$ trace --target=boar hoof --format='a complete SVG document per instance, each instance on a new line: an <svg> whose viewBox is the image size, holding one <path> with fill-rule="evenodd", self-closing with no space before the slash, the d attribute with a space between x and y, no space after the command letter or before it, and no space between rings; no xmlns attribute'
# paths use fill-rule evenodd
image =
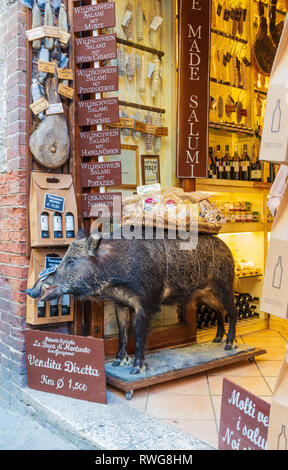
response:
<svg viewBox="0 0 288 470"><path fill-rule="evenodd" d="M224 349L227 350L227 351L232 349L233 345L229 343L226 344Z"/></svg>
<svg viewBox="0 0 288 470"><path fill-rule="evenodd" d="M129 356L124 357L121 361L121 359L115 359L112 364L113 367L123 366L127 366L131 365L131 358L130 360Z"/></svg>
<svg viewBox="0 0 288 470"><path fill-rule="evenodd" d="M217 336L216 336L213 341L213 343L220 343L222 340L222 338Z"/></svg>
<svg viewBox="0 0 288 470"><path fill-rule="evenodd" d="M147 363L144 363L142 367L138 366L133 366L130 371L130 374L133 375L144 374L148 367Z"/></svg>

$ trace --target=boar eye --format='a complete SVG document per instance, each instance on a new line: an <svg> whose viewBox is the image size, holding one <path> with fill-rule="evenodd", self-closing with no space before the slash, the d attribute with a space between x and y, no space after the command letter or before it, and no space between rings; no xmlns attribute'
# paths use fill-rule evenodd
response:
<svg viewBox="0 0 288 470"><path fill-rule="evenodd" d="M71 258L67 260L66 265L67 266L71 267L71 265L72 267L75 261L75 259Z"/></svg>

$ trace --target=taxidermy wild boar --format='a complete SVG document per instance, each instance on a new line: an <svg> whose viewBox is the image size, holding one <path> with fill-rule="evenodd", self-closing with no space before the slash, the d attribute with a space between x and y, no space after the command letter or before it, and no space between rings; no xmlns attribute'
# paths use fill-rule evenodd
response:
<svg viewBox="0 0 288 470"><path fill-rule="evenodd" d="M146 365L144 359L147 337L151 316L160 310L161 304L185 304L191 301L204 303L218 313L218 326L214 342L220 342L224 334L224 315L229 314L229 329L226 341L225 349L231 349L235 338L236 310L233 293L234 261L229 249L221 239L210 235L199 235L196 249L187 251L179 248L179 240L163 239L159 240L133 239L103 239L98 231L86 238L78 239L72 243L55 271L43 280L39 279L32 289L25 291L33 298L40 296L41 301L47 301L69 293L81 299L100 298L114 302L119 330L119 347L114 366L128 365L130 360L127 351L130 311L134 309L136 316L136 342L134 362L130 374L138 374Z"/></svg>

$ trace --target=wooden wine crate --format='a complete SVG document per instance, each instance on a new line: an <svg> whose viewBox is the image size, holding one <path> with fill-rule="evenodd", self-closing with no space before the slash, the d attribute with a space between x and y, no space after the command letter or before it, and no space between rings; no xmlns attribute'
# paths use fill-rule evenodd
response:
<svg viewBox="0 0 288 470"><path fill-rule="evenodd" d="M51 304L49 301L45 303L45 316L38 317L38 306L39 298L34 299L27 295L26 308L26 320L28 324L39 325L55 323L72 322L74 318L75 303L71 295L70 298L70 311L68 315L62 313L62 298L59 299L58 306L58 316L51 316L50 312ZM61 259L65 256L66 248L58 248L46 249L42 248L40 249L32 249L31 254L28 278L27 288L32 288L39 278L40 273L45 267L45 258Z"/></svg>

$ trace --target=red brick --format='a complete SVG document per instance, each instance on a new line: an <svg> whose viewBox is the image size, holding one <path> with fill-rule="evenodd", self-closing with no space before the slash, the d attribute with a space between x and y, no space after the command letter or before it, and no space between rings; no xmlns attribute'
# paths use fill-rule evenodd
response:
<svg viewBox="0 0 288 470"><path fill-rule="evenodd" d="M27 157L21 157L17 158L9 159L7 163L7 167L8 171L12 171L22 169L26 169L26 163L27 165L26 158Z"/></svg>
<svg viewBox="0 0 288 470"><path fill-rule="evenodd" d="M22 242L26 241L26 233L23 229L23 231L19 230L18 231L10 230L2 230L0 234L0 240L3 241L18 241Z"/></svg>
<svg viewBox="0 0 288 470"><path fill-rule="evenodd" d="M6 253L1 253L1 263L9 265L23 266L27 267L29 264L26 257L22 255L13 255Z"/></svg>
<svg viewBox="0 0 288 470"><path fill-rule="evenodd" d="M26 195L20 194L16 195L0 195L0 207L6 206L19 207L25 207L26 205Z"/></svg>
<svg viewBox="0 0 288 470"><path fill-rule="evenodd" d="M26 279L28 275L28 267L8 266L4 264L0 263L0 275L9 276L7 277L12 277L20 279Z"/></svg>

